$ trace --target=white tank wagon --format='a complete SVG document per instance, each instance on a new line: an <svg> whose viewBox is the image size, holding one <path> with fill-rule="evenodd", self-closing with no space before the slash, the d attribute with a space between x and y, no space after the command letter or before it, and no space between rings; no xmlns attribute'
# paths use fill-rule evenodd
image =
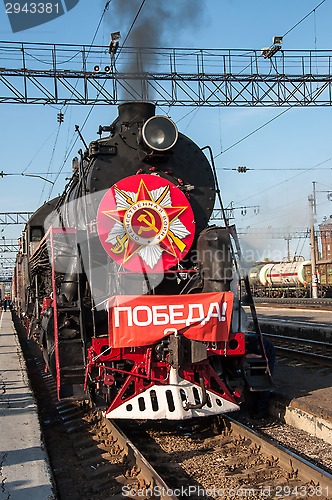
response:
<svg viewBox="0 0 332 500"><path fill-rule="evenodd" d="M261 269L260 274L261 283L270 286L275 287L284 286L297 287L300 285L307 286L307 283L305 279L304 268L305 265L310 265L310 261L302 261L300 262L284 262L273 264L268 264Z"/></svg>
<svg viewBox="0 0 332 500"><path fill-rule="evenodd" d="M301 260L292 262L274 262L258 264L249 270L249 281L256 296L269 296L273 297L294 296L305 296L310 288L310 281L307 280L308 274L305 270L311 265L310 261Z"/></svg>

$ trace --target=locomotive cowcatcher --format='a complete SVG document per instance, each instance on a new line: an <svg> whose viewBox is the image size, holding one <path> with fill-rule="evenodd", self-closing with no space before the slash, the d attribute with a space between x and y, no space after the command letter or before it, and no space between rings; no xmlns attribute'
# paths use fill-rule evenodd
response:
<svg viewBox="0 0 332 500"><path fill-rule="evenodd" d="M253 303L251 305L256 327L254 335L260 348L254 355L248 352L248 339L241 301L242 290L251 295L246 277L240 276L239 247L234 227L208 225L218 189L215 170L201 149L187 137L180 133L169 117L155 116L155 106L148 102L133 102L119 105L119 115L111 125L99 128L99 137L74 159L72 176L62 195L46 203L33 214L23 233L22 251L18 254L13 285L13 296L17 311L26 327L28 336L40 342L47 368L55 378L59 398L90 398L111 418L162 419L189 419L238 410L245 389L265 390L271 386L270 375Z"/></svg>

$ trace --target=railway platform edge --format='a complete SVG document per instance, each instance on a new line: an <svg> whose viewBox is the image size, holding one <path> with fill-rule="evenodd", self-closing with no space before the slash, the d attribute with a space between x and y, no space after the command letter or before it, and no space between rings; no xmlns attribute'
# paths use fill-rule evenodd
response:
<svg viewBox="0 0 332 500"><path fill-rule="evenodd" d="M23 500L55 500L56 496L47 454L42 438L36 403L29 384L25 363L17 335L12 322L10 311L0 311L0 426L1 430L0 437L1 462L0 475L1 484L0 499Z"/></svg>
<svg viewBox="0 0 332 500"><path fill-rule="evenodd" d="M296 428L303 430L316 437L322 439L327 443L332 444L332 410L331 406L332 394L332 375L331 370L318 370L317 368L308 366L293 366L286 360L277 360L274 379L277 386L271 398L269 412L273 416Z"/></svg>

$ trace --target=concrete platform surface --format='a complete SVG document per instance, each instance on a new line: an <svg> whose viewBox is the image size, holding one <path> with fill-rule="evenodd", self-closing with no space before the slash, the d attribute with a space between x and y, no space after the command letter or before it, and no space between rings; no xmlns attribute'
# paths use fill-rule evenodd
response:
<svg viewBox="0 0 332 500"><path fill-rule="evenodd" d="M261 306L256 304L256 311L261 321L268 321L272 319L291 321L295 323L299 323L302 326L306 324L312 327L317 325L330 326L332 318L332 311L306 308L302 308L274 307ZM247 307L246 311L250 311Z"/></svg>
<svg viewBox="0 0 332 500"><path fill-rule="evenodd" d="M26 372L26 368L18 339L11 320L11 312L0 311L0 447L0 500L52 500L56 499L53 487L51 474L46 451L43 444L35 400L30 388Z"/></svg>
<svg viewBox="0 0 332 500"><path fill-rule="evenodd" d="M256 305L256 309L260 325L262 332L310 339L325 342L332 342L332 331L331 327L332 317L332 311L317 310L311 309L300 309L281 307L265 307ZM250 329L254 329L248 307L245 308L248 315L249 324Z"/></svg>
<svg viewBox="0 0 332 500"><path fill-rule="evenodd" d="M328 443L332 444L332 370L327 368L319 368L316 366L311 366L295 361L277 359L274 376L274 381L276 385L275 391L271 399L270 410L271 414L283 420L288 424L300 429L304 430Z"/></svg>

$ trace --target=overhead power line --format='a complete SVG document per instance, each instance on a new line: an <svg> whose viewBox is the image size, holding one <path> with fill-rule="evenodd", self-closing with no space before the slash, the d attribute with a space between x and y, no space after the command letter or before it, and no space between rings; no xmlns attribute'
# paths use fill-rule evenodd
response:
<svg viewBox="0 0 332 500"><path fill-rule="evenodd" d="M307 18L319 8L325 1L326 0L323 0L313 9L305 16L291 28L282 36L284 37L290 33L292 31Z"/></svg>
<svg viewBox="0 0 332 500"><path fill-rule="evenodd" d="M327 168L305 167L299 167L301 168L293 167L283 168L279 167L275 168L271 167L272 168L253 168L242 166L240 167L233 168L221 167L217 168L217 170L230 171L235 171L241 173L245 173L248 171L268 171L266 172L275 171L301 171L306 172L309 170L328 170L332 170L332 167Z"/></svg>
<svg viewBox="0 0 332 500"><path fill-rule="evenodd" d="M11 176L21 176L26 177L39 178L42 180L51 184L54 184L54 182L38 174L16 173L6 173L2 171L0 173L0 177Z"/></svg>

